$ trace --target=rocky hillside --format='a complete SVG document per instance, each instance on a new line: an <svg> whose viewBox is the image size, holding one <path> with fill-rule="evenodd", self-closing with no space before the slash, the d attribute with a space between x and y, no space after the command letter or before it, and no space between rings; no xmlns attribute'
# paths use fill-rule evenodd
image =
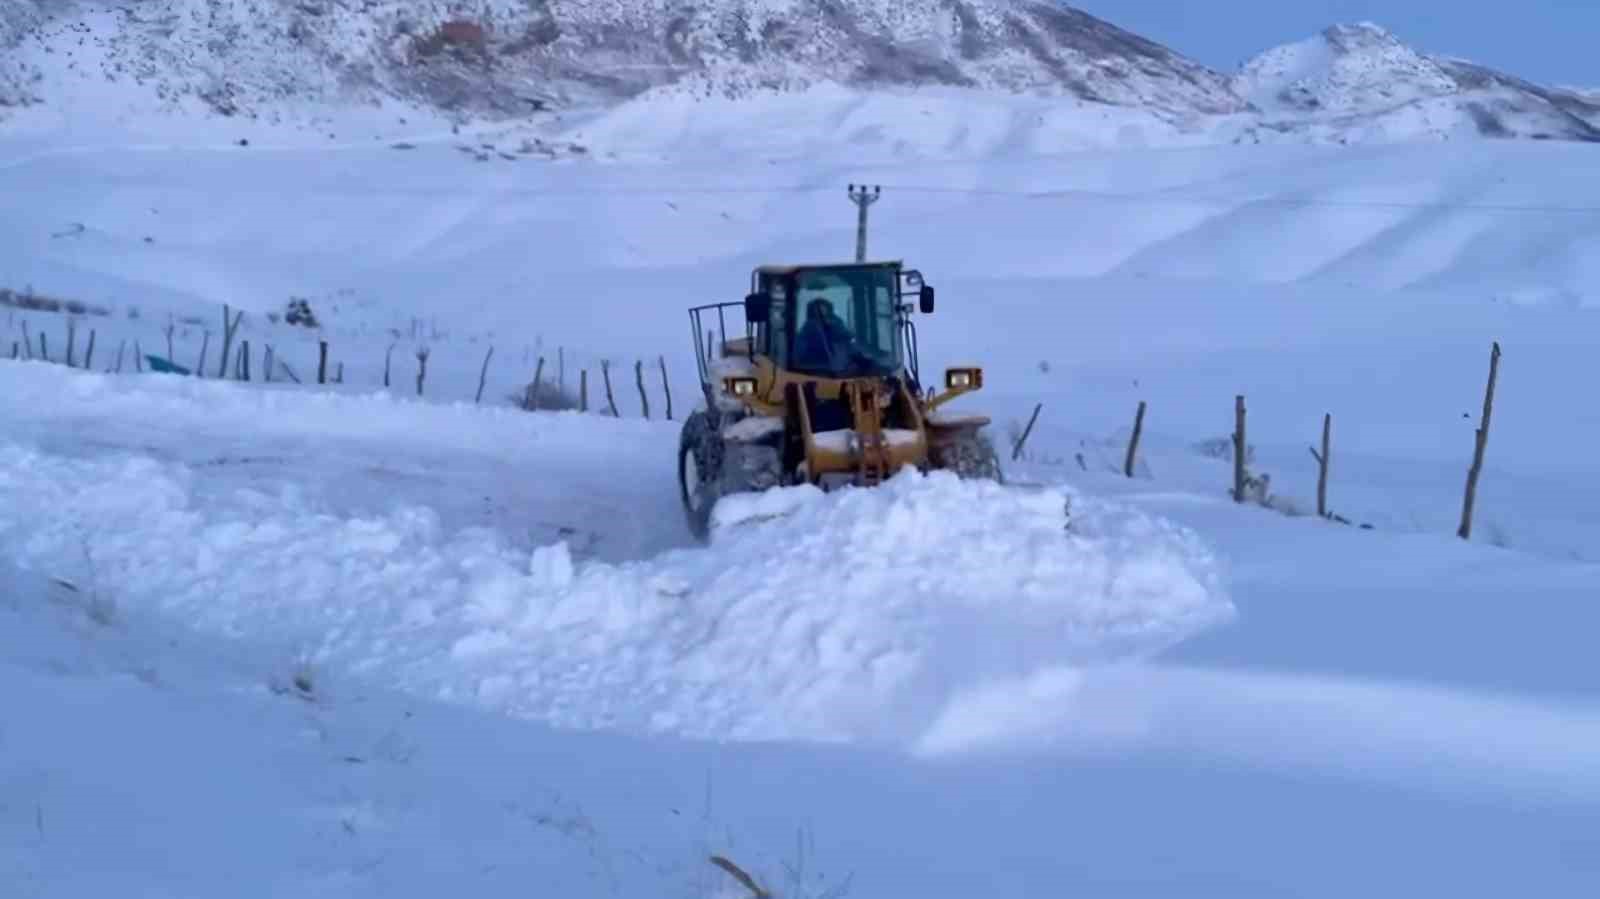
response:
<svg viewBox="0 0 1600 899"><path fill-rule="evenodd" d="M37 81L43 76L26 60L26 55L18 51L25 37L36 35L46 17L36 0L6 0L0 3L0 116L9 107L19 106L37 99L41 88Z"/></svg>
<svg viewBox="0 0 1600 899"><path fill-rule="evenodd" d="M0 111L33 102L80 110L125 103L106 99L109 85L136 91L141 104L227 116L274 118L297 106L395 103L460 121L517 118L542 109L611 104L652 90L722 97L798 89L829 80L857 87L936 85L1059 97L1129 108L1233 139L1348 141L1467 135L1600 140L1600 101L1578 92L1545 88L1474 64L1421 54L1375 25L1338 26L1314 38L1268 51L1232 75L1216 71L1054 0L484 0L458 5L439 0L149 0L117 6L96 0L0 0Z"/></svg>
<svg viewBox="0 0 1600 899"><path fill-rule="evenodd" d="M935 84L1047 93L1183 113L1229 113L1244 108L1224 77L1163 47L1051 0L490 0L455 13L436 0L150 0L125 7L108 7L82 0L55 0L50 24L40 26L36 15L12 13L11 34L28 34L25 51L76 56L76 69L91 79L138 80L168 99L197 98L223 114L247 114L287 98L346 101L392 96L470 115L507 115L549 105L628 97L673 82L724 95L804 86L828 79L861 86ZM5 0L20 10L38 11L38 0Z"/></svg>

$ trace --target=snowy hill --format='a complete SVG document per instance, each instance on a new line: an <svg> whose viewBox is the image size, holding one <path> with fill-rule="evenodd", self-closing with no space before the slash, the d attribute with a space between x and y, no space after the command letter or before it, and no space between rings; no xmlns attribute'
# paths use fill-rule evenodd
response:
<svg viewBox="0 0 1600 899"><path fill-rule="evenodd" d="M1234 80L1235 90L1262 112L1261 130L1296 133L1315 132L1344 136L1364 130L1398 138L1466 135L1600 141L1600 105L1573 93L1543 88L1468 62L1435 57L1416 51L1376 24L1364 23L1352 26L1336 26L1311 39L1272 49L1248 62Z"/></svg>

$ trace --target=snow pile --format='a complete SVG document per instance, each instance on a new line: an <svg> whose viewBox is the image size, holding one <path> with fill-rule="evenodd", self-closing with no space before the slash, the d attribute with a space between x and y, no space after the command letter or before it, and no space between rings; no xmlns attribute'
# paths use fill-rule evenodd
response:
<svg viewBox="0 0 1600 899"><path fill-rule="evenodd" d="M1020 490L907 472L878 490L825 495L808 487L782 491L720 508L714 545L621 564L580 560L564 542L518 552L495 530L474 527L447 534L433 511L403 504L366 517L333 513L289 484L207 489L193 468L120 453L72 460L17 445L0 446L0 542L26 563L94 585L119 585L123 601L159 609L204 630L276 645L285 658L302 653L316 665L360 672L409 689L574 728L603 728L709 737L903 741L920 730L954 692L994 677L1018 677L1046 664L1084 664L1149 654L1231 614L1211 554L1193 536L1160 521L1058 489Z"/></svg>

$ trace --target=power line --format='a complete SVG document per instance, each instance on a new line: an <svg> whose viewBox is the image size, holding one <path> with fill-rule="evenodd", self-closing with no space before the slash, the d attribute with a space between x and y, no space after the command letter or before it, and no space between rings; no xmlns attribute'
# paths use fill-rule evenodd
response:
<svg viewBox="0 0 1600 899"><path fill-rule="evenodd" d="M1066 188L1058 189L1014 189L883 183L880 189L900 194L912 194L1004 198L1045 202L1078 200L1135 205L1178 207L1212 207L1238 211L1254 207L1347 209L1359 210L1480 212L1494 214L1583 216L1600 215L1600 206L1440 201L1343 200L1326 198L1271 196L1208 197L1171 192L1139 193ZM838 189L834 184L713 185L676 185L602 186L508 186L486 191L485 195L513 197L526 196L621 197L744 196L830 194ZM434 190L402 187L384 189L385 195L458 196L474 193L457 186ZM331 186L327 193L336 195L351 192L342 186ZM234 189L249 192L257 188L242 186ZM262 187L258 190L274 192L278 189ZM316 193L316 184L305 185ZM148 186L150 181L135 179Z"/></svg>
<svg viewBox="0 0 1600 899"><path fill-rule="evenodd" d="M953 187L912 184L883 184L881 189L906 194L1000 197L1030 200L1091 200L1135 204L1175 206L1212 206L1242 209L1254 206L1272 206L1296 208L1331 208L1411 211L1449 211L1532 214L1600 215L1600 206L1576 206L1527 203L1487 203L1440 201L1347 200L1266 196L1233 198L1190 196L1178 194L1146 194L1075 189L1031 190ZM597 195L642 196L803 194L832 193L836 186L800 185L772 185L768 186L729 186L511 188L497 193L540 195Z"/></svg>

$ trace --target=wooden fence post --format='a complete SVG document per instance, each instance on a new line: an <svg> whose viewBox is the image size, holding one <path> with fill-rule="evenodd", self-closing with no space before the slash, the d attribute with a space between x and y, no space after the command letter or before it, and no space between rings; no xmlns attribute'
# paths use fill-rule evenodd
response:
<svg viewBox="0 0 1600 899"><path fill-rule="evenodd" d="M386 389L390 387L390 366L392 354L395 344L391 343L386 352L384 374L384 386Z"/></svg>
<svg viewBox="0 0 1600 899"><path fill-rule="evenodd" d="M318 384L326 384L326 377L328 350L328 344L326 340L319 340L319 349Z"/></svg>
<svg viewBox="0 0 1600 899"><path fill-rule="evenodd" d="M92 369L92 361L95 348L97 333L95 329L91 329L91 333L85 353L83 368L86 370Z"/></svg>
<svg viewBox="0 0 1600 899"><path fill-rule="evenodd" d="M647 393L642 372L642 360L636 360L635 370L637 387L641 400L642 416L647 420L651 419Z"/></svg>
<svg viewBox="0 0 1600 899"><path fill-rule="evenodd" d="M143 373L143 356L141 344L136 339L135 344L135 360L137 373Z"/></svg>
<svg viewBox="0 0 1600 899"><path fill-rule="evenodd" d="M1481 422L1476 432L1474 458L1469 472L1464 496L1462 514L1458 535L1463 540L1470 539L1477 486L1483 463L1489 431L1501 349L1497 341L1492 346L1489 373Z"/></svg>
<svg viewBox="0 0 1600 899"><path fill-rule="evenodd" d="M69 316L67 320L67 346L66 365L69 367L76 367L75 345L76 331L76 322L74 317Z"/></svg>
<svg viewBox="0 0 1600 899"><path fill-rule="evenodd" d="M1124 468L1125 476L1131 479L1134 475L1136 455L1142 432L1142 427L1146 410L1146 401L1141 401L1138 406L1134 426L1126 455Z"/></svg>
<svg viewBox="0 0 1600 899"><path fill-rule="evenodd" d="M1317 508L1319 517L1325 518L1329 517L1327 505L1327 488L1331 449L1331 413L1326 413L1324 420L1320 452L1314 448L1309 451L1319 464L1319 472L1317 492Z"/></svg>
<svg viewBox="0 0 1600 899"><path fill-rule="evenodd" d="M611 381L609 374L609 360L602 360L602 371L607 400L611 415L614 417L620 417L614 398Z"/></svg>
<svg viewBox="0 0 1600 899"><path fill-rule="evenodd" d="M579 410L581 414L588 412L588 390L587 369L585 368L580 370Z"/></svg>
<svg viewBox="0 0 1600 899"><path fill-rule="evenodd" d="M480 379L475 397L475 404L481 404L481 399L485 388L487 371L491 359L494 352L494 346L491 344L484 358L480 371Z"/></svg>
<svg viewBox="0 0 1600 899"><path fill-rule="evenodd" d="M1235 411L1236 425L1233 437L1234 449L1234 488L1233 492L1236 502L1241 503L1245 502L1246 460L1246 414L1245 397L1239 394L1236 398Z"/></svg>
<svg viewBox="0 0 1600 899"><path fill-rule="evenodd" d="M426 373L426 363L431 351L425 347L419 347L416 352L419 365L416 383L417 396L423 396Z"/></svg>
<svg viewBox="0 0 1600 899"><path fill-rule="evenodd" d="M22 323L22 328L23 338L22 343L25 359L31 361L33 357L31 336L28 330L28 323L25 318Z"/></svg>
<svg viewBox="0 0 1600 899"><path fill-rule="evenodd" d="M542 355L537 358L534 380L528 386L524 400L524 409L530 411L536 411L541 407L542 375L545 364L545 359Z"/></svg>
<svg viewBox="0 0 1600 899"><path fill-rule="evenodd" d="M673 421L673 412L672 399L667 369L664 359L664 355L658 357L665 398L665 414L668 421Z"/></svg>
<svg viewBox="0 0 1600 899"><path fill-rule="evenodd" d="M224 304L224 342L219 366L218 379L225 379L227 375L227 369L234 340L243 315L243 310L239 310L238 315L232 315L230 304Z"/></svg>
<svg viewBox="0 0 1600 899"><path fill-rule="evenodd" d="M203 378L209 345L209 330L204 330L203 344L198 363L193 374L197 378Z"/></svg>
<svg viewBox="0 0 1600 899"><path fill-rule="evenodd" d="M1017 461L1020 457L1026 442L1029 438L1042 409L1042 403L1036 403L1035 408L1024 431L1017 441L1013 448L1012 461Z"/></svg>

